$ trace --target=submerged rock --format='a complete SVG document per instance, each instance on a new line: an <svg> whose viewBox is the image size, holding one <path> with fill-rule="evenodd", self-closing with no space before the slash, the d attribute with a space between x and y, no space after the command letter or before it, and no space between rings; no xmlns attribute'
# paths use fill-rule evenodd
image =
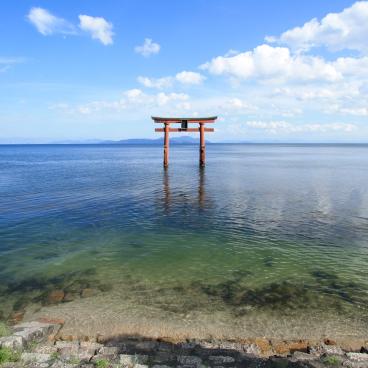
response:
<svg viewBox="0 0 368 368"><path fill-rule="evenodd" d="M96 294L96 290L91 288L84 288L81 292L81 296L82 298L86 298L94 296Z"/></svg>
<svg viewBox="0 0 368 368"><path fill-rule="evenodd" d="M270 268L271 266L272 268L274 264L272 263L274 262L273 257L269 256L265 257L265 259L264 257L263 262L265 266Z"/></svg>
<svg viewBox="0 0 368 368"><path fill-rule="evenodd" d="M57 289L52 291L48 294L47 301L50 304L57 304L61 302L64 298L65 294L63 290L59 290Z"/></svg>
<svg viewBox="0 0 368 368"><path fill-rule="evenodd" d="M99 286L98 284L98 289L103 292L111 291L113 288L114 287L110 284L100 284Z"/></svg>
<svg viewBox="0 0 368 368"><path fill-rule="evenodd" d="M27 305L31 302L31 299L25 296L23 296L17 300L13 305L13 311L20 311L24 310Z"/></svg>
<svg viewBox="0 0 368 368"><path fill-rule="evenodd" d="M19 311L15 311L9 316L8 321L11 324L16 324L22 321L24 317L25 311L26 310L23 310Z"/></svg>
<svg viewBox="0 0 368 368"><path fill-rule="evenodd" d="M67 292L64 297L63 302L70 302L74 300L79 297L79 294L71 292Z"/></svg>

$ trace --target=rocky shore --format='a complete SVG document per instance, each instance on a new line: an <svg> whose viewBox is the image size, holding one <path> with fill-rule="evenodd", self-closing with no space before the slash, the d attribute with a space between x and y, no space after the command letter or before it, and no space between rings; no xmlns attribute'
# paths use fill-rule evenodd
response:
<svg viewBox="0 0 368 368"><path fill-rule="evenodd" d="M368 367L368 341L351 341L341 345L330 339L314 342L302 340L296 341L275 341L264 339L256 339L240 341L195 341L173 341L169 339L149 339L141 336L87 337L76 337L63 335L63 320L41 320L14 325L7 336L0 338L0 366L10 368L22 367L43 368L70 368L74 367L97 368L119 367L130 368L168 368L172 367L189 368L201 368L212 367L216 368L247 367L283 368L290 367L300 368L339 367L364 368Z"/></svg>

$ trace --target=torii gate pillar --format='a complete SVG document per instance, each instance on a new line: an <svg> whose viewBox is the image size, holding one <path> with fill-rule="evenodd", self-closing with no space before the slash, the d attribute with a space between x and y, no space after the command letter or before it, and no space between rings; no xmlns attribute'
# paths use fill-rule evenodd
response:
<svg viewBox="0 0 368 368"><path fill-rule="evenodd" d="M163 163L165 168L169 167L168 166L169 161L169 123L166 122L164 125L164 161Z"/></svg>
<svg viewBox="0 0 368 368"><path fill-rule="evenodd" d="M200 133L200 150L199 165L202 167L206 166L205 165L205 149L206 151L205 144L204 127L204 123L200 122L199 125L200 125L199 129Z"/></svg>
<svg viewBox="0 0 368 368"><path fill-rule="evenodd" d="M152 117L155 123L163 123L165 128L155 128L155 132L164 132L164 157L163 164L166 169L169 163L169 132L200 132L199 162L200 167L205 167L205 132L212 132L215 130L212 128L206 128L205 125L207 123L214 123L217 118L215 115L215 117L199 118L174 118ZM182 128L170 128L170 123L180 123ZM198 128L188 128L188 123L196 123L200 124Z"/></svg>

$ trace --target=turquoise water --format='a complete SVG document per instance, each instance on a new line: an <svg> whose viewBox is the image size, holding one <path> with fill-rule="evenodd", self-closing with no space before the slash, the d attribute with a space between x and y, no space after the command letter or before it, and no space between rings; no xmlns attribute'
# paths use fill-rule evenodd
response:
<svg viewBox="0 0 368 368"><path fill-rule="evenodd" d="M368 323L368 145L208 145L206 169L198 169L198 146L172 146L170 153L170 168L166 172L162 167L162 146L67 145L44 146L0 146L0 317L5 320L14 312L25 313L25 318L47 315L66 318L69 332L85 334L129 332L174 335L245 337L251 336L310 337L325 335L365 337ZM63 293L62 300L53 301L49 294L56 290Z"/></svg>

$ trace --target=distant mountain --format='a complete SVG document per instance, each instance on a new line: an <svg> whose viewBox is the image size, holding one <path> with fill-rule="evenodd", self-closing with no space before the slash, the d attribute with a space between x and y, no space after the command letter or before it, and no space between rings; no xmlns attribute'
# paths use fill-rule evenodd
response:
<svg viewBox="0 0 368 368"><path fill-rule="evenodd" d="M162 145L164 140L163 136L162 138L152 139L130 139L115 141L111 140L101 141L98 143L105 144L132 144L153 145ZM170 144L199 144L199 138L194 138L190 136L183 136L179 137L171 137L170 140ZM206 143L212 143L210 142L206 140Z"/></svg>

